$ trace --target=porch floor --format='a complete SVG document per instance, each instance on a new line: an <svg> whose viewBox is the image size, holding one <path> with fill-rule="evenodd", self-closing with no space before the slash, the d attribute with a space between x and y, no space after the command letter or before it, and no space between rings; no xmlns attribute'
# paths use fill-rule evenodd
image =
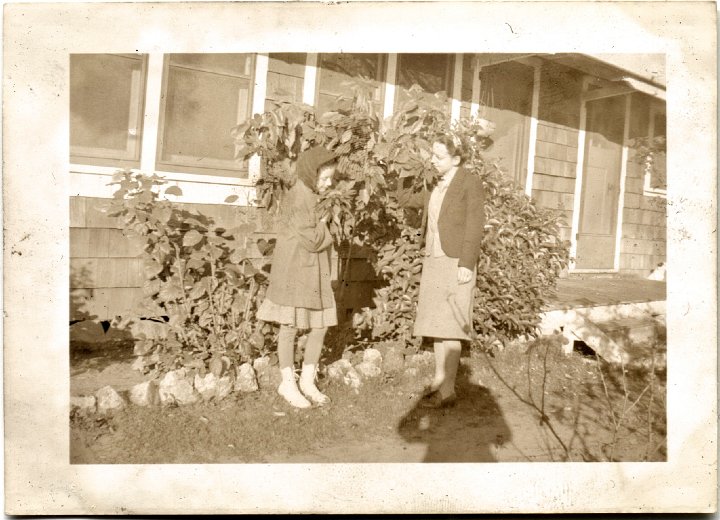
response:
<svg viewBox="0 0 720 520"><path fill-rule="evenodd" d="M648 280L640 278L631 278L571 277L558 280L557 292L547 310L565 309L634 303L666 300L666 282Z"/></svg>

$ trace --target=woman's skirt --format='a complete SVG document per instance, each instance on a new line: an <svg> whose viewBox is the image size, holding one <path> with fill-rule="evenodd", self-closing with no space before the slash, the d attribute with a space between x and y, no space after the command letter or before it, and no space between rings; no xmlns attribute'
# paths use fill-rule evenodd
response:
<svg viewBox="0 0 720 520"><path fill-rule="evenodd" d="M413 334L417 336L450 339L468 340L473 338L472 319L473 299L475 287L475 272L470 282L460 285L457 280L459 259L445 256L436 257L432 256L426 256L423 263L416 319Z"/></svg>
<svg viewBox="0 0 720 520"><path fill-rule="evenodd" d="M300 307L296 307L277 304L265 297L258 310L257 315L257 319L268 322L274 322L300 329L305 329L324 328L337 325L337 313L335 307L323 309L311 309Z"/></svg>

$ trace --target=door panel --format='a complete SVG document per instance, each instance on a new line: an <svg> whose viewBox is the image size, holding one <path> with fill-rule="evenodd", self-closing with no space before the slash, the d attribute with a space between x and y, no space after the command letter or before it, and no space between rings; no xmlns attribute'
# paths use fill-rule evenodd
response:
<svg viewBox="0 0 720 520"><path fill-rule="evenodd" d="M623 95L591 101L586 104L586 131L580 218L577 240L576 269L612 269L614 264L617 215L621 166L625 101Z"/></svg>

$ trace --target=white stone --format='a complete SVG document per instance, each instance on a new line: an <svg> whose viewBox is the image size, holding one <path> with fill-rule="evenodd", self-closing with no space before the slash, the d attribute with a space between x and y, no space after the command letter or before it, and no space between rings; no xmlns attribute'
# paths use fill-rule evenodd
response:
<svg viewBox="0 0 720 520"><path fill-rule="evenodd" d="M203 377L198 374L195 375L194 382L195 389L198 391L204 400L209 400L216 396L217 390L217 377L214 373L210 372Z"/></svg>
<svg viewBox="0 0 720 520"><path fill-rule="evenodd" d="M379 368L382 364L383 358L381 352L373 348L369 348L363 351L363 363L371 364Z"/></svg>
<svg viewBox="0 0 720 520"><path fill-rule="evenodd" d="M228 396L233 390L233 383L232 379L228 376L223 376L217 380L216 395L216 400L221 400Z"/></svg>
<svg viewBox="0 0 720 520"><path fill-rule="evenodd" d="M268 356L256 358L253 362L253 368L258 376L262 375L267 370L270 365L270 361Z"/></svg>
<svg viewBox="0 0 720 520"><path fill-rule="evenodd" d="M349 370L353 368L352 364L349 360L345 359L341 359L334 362L327 367L327 377L331 380L343 380L346 374Z"/></svg>
<svg viewBox="0 0 720 520"><path fill-rule="evenodd" d="M71 402L71 408L77 408L88 413L93 413L96 411L97 401L95 396L80 396L78 397L71 397L70 404Z"/></svg>
<svg viewBox="0 0 720 520"><path fill-rule="evenodd" d="M357 371L352 367L345 373L343 378L343 382L357 391L362 385L361 379Z"/></svg>
<svg viewBox="0 0 720 520"><path fill-rule="evenodd" d="M258 384L254 370L250 363L244 363L238 367L237 372L234 389L237 391L246 392L253 392L258 390Z"/></svg>
<svg viewBox="0 0 720 520"><path fill-rule="evenodd" d="M135 360L131 366L131 370L136 370L142 373L144 370L145 364L144 359L142 356L138 356Z"/></svg>
<svg viewBox="0 0 720 520"><path fill-rule="evenodd" d="M124 400L112 387L108 385L98 390L95 394L97 401L97 405L98 411L102 413L123 408L126 404Z"/></svg>
<svg viewBox="0 0 720 520"><path fill-rule="evenodd" d="M159 393L160 399L163 404L175 403L180 404L191 404L197 402L198 396L193 387L192 383L188 378L186 369L178 369L167 373L160 382L159 389Z"/></svg>
<svg viewBox="0 0 720 520"><path fill-rule="evenodd" d="M153 406L158 404L160 400L157 384L151 380L133 386L130 391L130 401L134 404L140 406Z"/></svg>
<svg viewBox="0 0 720 520"><path fill-rule="evenodd" d="M379 376L382 372L379 366L369 362L365 362L365 361L355 366L355 370L361 375L365 378L371 378Z"/></svg>

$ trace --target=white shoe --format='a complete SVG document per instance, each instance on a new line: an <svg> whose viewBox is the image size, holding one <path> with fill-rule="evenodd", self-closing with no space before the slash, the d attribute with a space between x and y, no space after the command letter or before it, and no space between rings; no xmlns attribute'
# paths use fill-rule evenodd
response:
<svg viewBox="0 0 720 520"><path fill-rule="evenodd" d="M331 400L328 396L319 391L315 385L311 382L306 382L301 379L300 382L300 389L302 393L315 403L321 406L324 405L329 404Z"/></svg>
<svg viewBox="0 0 720 520"><path fill-rule="evenodd" d="M282 396L291 406L302 409L312 407L311 403L301 394L294 382L282 382L278 388L278 394Z"/></svg>

